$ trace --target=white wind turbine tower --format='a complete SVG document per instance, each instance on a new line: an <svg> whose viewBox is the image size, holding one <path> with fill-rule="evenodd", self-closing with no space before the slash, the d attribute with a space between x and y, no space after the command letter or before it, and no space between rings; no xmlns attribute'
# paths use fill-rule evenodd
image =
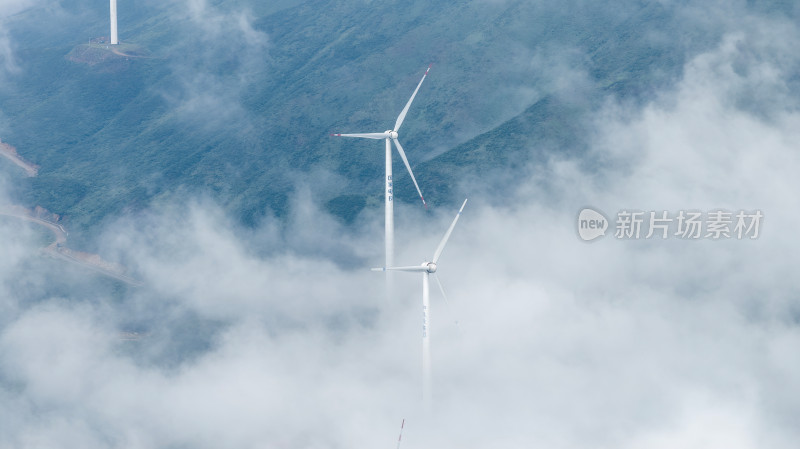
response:
<svg viewBox="0 0 800 449"><path fill-rule="evenodd" d="M398 132L415 97L431 67L429 66L404 108L401 112L396 121L394 128L380 133L367 133L333 134L333 136L340 137L352 137L374 139L385 139L385 266L392 266L394 255L394 232L393 209L393 189L391 147L391 142L393 141L404 164L407 169L424 205L427 206L412 171L404 151L398 139Z"/></svg>
<svg viewBox="0 0 800 449"><path fill-rule="evenodd" d="M118 45L117 20L117 0L110 0L110 45Z"/></svg>
<svg viewBox="0 0 800 449"><path fill-rule="evenodd" d="M395 271L418 272L422 272L422 300L423 312L422 345L423 395L423 402L427 408L430 408L431 394L430 332L430 313L429 290L429 275L434 274L437 270L437 263L450 236L468 200L465 199L456 216L437 247L430 262L424 262L418 266L413 266L373 268L372 271L386 271L391 270ZM435 278L442 293L444 296L444 290L438 277Z"/></svg>

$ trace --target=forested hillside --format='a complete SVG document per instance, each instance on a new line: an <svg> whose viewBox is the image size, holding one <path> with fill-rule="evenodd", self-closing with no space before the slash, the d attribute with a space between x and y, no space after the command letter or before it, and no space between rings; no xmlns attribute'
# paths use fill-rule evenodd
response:
<svg viewBox="0 0 800 449"><path fill-rule="evenodd" d="M556 153L580 154L588 137L584 121L588 113L607 100L637 102L680 77L684 60L719 40L719 36L663 3L628 1L615 8L578 0L551 6L529 1L471 2L383 2L298 0L270 3L238 1L194 2L119 2L119 37L131 53L84 57L90 40L108 35L108 6L102 2L74 2L50 8L33 7L5 19L3 24L14 47L14 69L7 72L0 87L1 139L15 146L24 157L40 167L39 176L15 181L13 195L26 206L40 205L63 216L71 228L86 230L123 211L136 211L156 200L183 195L209 194L245 223L256 223L263 215L282 215L298 182L311 186L315 198L344 220L352 219L365 204L380 204L383 163L381 142L329 138L331 132L378 132L390 128L428 64L434 65L401 130L401 138L422 189L434 207L464 194L455 180L497 170L524 177L527 164ZM415 202L416 194L404 171L396 170L398 199ZM512 189L502 181L491 189Z"/></svg>

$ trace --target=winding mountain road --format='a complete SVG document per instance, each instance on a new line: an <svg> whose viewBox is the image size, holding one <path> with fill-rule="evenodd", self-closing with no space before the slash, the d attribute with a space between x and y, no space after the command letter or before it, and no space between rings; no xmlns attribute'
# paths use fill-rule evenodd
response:
<svg viewBox="0 0 800 449"><path fill-rule="evenodd" d="M54 234L55 240L42 250L52 257L70 262L92 270L101 274L135 286L143 285L138 281L124 274L124 267L104 260L98 255L71 250L66 245L68 233L61 224L45 219L24 207L16 205L0 205L0 216L11 217L30 222L47 228ZM35 177L38 173L38 167L26 161L18 155L14 147L0 141L0 156L5 157L25 171L28 177Z"/></svg>
<svg viewBox="0 0 800 449"><path fill-rule="evenodd" d="M124 268L112 263L105 261L97 255L75 251L70 249L65 246L68 234L62 225L33 215L23 207L15 205L0 206L0 216L12 217L42 226L50 230L55 238L53 242L42 250L53 258L64 260L92 270L101 274L135 286L143 285L140 282L124 274Z"/></svg>

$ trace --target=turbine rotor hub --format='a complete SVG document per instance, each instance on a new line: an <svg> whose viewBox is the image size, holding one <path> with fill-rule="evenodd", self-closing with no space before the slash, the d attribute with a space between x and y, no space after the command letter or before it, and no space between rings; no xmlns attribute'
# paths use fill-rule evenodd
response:
<svg viewBox="0 0 800 449"><path fill-rule="evenodd" d="M384 132L389 138L396 139L398 138L398 134L396 131L390 130L388 130Z"/></svg>
<svg viewBox="0 0 800 449"><path fill-rule="evenodd" d="M436 264L432 262L429 262L422 265L427 268L427 272L430 273L435 273L437 269L437 265Z"/></svg>

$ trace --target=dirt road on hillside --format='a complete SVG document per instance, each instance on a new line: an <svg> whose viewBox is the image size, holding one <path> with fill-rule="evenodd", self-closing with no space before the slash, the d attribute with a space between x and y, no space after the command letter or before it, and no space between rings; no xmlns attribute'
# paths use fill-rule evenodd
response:
<svg viewBox="0 0 800 449"><path fill-rule="evenodd" d="M26 161L18 155L16 148L4 142L0 141L0 155L6 158L24 170L29 178L37 176L39 167Z"/></svg>
<svg viewBox="0 0 800 449"><path fill-rule="evenodd" d="M40 225L50 230L53 234L55 239L52 243L43 249L44 253L54 258L70 262L92 270L104 275L132 285L142 285L139 281L125 275L125 267L102 259L99 255L72 250L65 246L68 234L62 225L37 216L31 211L23 207L15 205L8 206L0 206L0 216L12 217Z"/></svg>
<svg viewBox="0 0 800 449"><path fill-rule="evenodd" d="M55 238L53 242L43 249L44 253L52 257L70 262L92 270L104 275L132 285L142 285L138 281L125 275L125 267L105 260L100 255L73 250L66 247L68 233L61 224L56 222L59 217L39 207L34 210L30 210L24 207L16 205L0 205L0 216L7 216L30 222L45 227L53 233ZM37 177L39 167L26 161L17 154L16 148L0 141L0 156L5 157L25 170L28 177Z"/></svg>

